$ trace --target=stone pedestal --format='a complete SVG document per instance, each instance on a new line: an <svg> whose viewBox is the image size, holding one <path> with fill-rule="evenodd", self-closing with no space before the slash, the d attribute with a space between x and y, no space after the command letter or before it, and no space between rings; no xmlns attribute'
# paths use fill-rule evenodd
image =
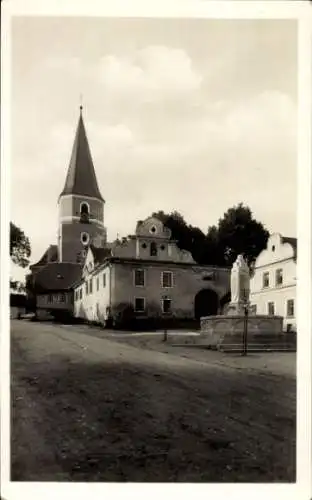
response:
<svg viewBox="0 0 312 500"><path fill-rule="evenodd" d="M233 303L232 301L228 306L226 314L228 316L244 316L245 312L245 304L243 301Z"/></svg>
<svg viewBox="0 0 312 500"><path fill-rule="evenodd" d="M247 323L247 344L256 348L273 350L277 348L287 350L288 337L283 332L283 318L280 316L271 316L250 314L249 298L250 286L250 278L248 266L242 255L238 255L231 272L231 302L227 308L226 314L217 316L201 317L201 344L209 346L213 348L222 349L238 350L242 348L244 331ZM246 318L245 311L248 307L248 314Z"/></svg>
<svg viewBox="0 0 312 500"><path fill-rule="evenodd" d="M201 318L201 343L216 349L222 349L230 346L238 348L242 347L245 317L234 314L225 316L210 316ZM247 341L250 348L260 347L263 349L285 349L291 342L291 337L283 332L283 317L279 316L256 315L248 316L247 323Z"/></svg>

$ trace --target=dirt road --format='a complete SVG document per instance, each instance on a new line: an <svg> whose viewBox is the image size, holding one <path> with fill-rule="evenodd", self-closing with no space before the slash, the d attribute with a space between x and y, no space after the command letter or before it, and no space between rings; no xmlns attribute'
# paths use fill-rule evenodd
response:
<svg viewBox="0 0 312 500"><path fill-rule="evenodd" d="M29 481L129 481L243 482L295 481L295 378L284 374L245 370L222 363L210 362L208 354L199 361L169 353L129 345L86 333L78 329L23 321L13 321L11 334L12 372L12 480Z"/></svg>

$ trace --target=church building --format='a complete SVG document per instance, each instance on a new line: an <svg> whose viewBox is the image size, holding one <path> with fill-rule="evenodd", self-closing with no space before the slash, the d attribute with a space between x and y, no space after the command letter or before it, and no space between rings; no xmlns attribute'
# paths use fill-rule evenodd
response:
<svg viewBox="0 0 312 500"><path fill-rule="evenodd" d="M230 269L213 266L203 266L196 263L189 252L180 249L172 237L170 230L157 218L151 217L137 223L134 234L109 243L104 222L104 199L99 189L85 128L81 109L72 151L64 187L58 199L58 245L50 245L40 260L32 266L27 281L27 288L34 298L38 318L64 316L75 317L83 320L100 322L104 325L112 324L118 326L128 317L138 320L152 318L161 320L169 317L173 321L196 320L205 315L218 314L230 299Z"/></svg>

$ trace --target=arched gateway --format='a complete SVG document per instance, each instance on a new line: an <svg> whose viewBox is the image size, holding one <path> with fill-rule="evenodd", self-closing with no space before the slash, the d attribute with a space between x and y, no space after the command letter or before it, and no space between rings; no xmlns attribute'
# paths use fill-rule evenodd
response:
<svg viewBox="0 0 312 500"><path fill-rule="evenodd" d="M194 310L194 315L197 320L204 316L217 315L219 308L219 298L217 293L211 289L203 289L199 291L195 297Z"/></svg>

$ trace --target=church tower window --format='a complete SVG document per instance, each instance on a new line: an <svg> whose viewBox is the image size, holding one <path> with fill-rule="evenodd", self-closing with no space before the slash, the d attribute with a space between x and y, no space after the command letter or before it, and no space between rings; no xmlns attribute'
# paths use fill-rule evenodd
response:
<svg viewBox="0 0 312 500"><path fill-rule="evenodd" d="M88 203L84 202L83 201L80 205L80 218L82 222L87 222L89 221L90 213L90 208Z"/></svg>
<svg viewBox="0 0 312 500"><path fill-rule="evenodd" d="M81 235L81 242L85 245L87 245L89 243L90 237L88 233L86 232L82 232Z"/></svg>

